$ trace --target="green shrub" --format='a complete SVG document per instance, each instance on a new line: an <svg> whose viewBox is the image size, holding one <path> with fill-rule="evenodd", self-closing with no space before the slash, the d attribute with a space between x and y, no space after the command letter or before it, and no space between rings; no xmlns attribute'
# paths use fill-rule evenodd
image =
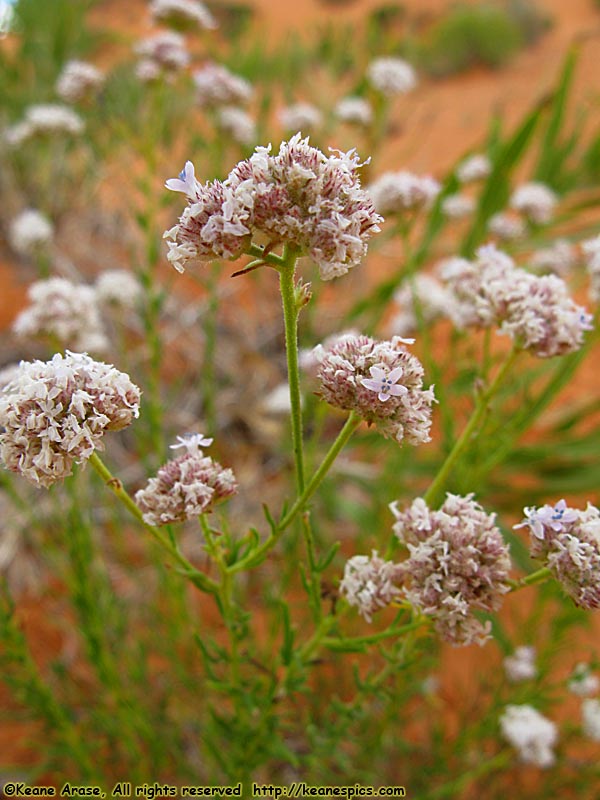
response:
<svg viewBox="0 0 600 800"><path fill-rule="evenodd" d="M458 6L436 24L424 49L425 68L435 75L445 75L457 72L475 65L483 65L495 68L501 66L523 45L524 37L516 21L510 17L505 9L492 5Z"/></svg>

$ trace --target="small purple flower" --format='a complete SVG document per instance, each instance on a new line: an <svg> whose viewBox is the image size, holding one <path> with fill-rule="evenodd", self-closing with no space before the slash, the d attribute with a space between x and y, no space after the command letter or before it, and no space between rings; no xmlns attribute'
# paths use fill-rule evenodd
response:
<svg viewBox="0 0 600 800"><path fill-rule="evenodd" d="M526 518L522 523L514 526L515 529L523 527L529 527L532 534L538 539L543 540L546 526L556 532L561 532L565 530L564 526L577 520L578 516L577 512L573 509L568 508L565 500L562 499L553 506L547 504L539 508L531 507L526 507L524 510Z"/></svg>
<svg viewBox="0 0 600 800"><path fill-rule="evenodd" d="M184 193L189 198L194 200L197 196L197 188L198 182L195 177L195 169L192 161L187 161L183 169L179 174L178 178L168 179L165 184L166 188L175 191Z"/></svg>
<svg viewBox="0 0 600 800"><path fill-rule="evenodd" d="M388 400L392 396L399 396L408 394L408 390L406 386L397 384L398 380L402 377L404 371L402 367L397 367L388 373L385 369L377 366L371 366L369 370L372 378L366 378L361 381L362 385L369 389L378 393L378 399L383 402Z"/></svg>
<svg viewBox="0 0 600 800"><path fill-rule="evenodd" d="M200 433L187 433L182 436L177 436L177 444L170 445L170 449L174 449L185 448L188 453L199 453L201 447L211 445L214 439L205 437Z"/></svg>

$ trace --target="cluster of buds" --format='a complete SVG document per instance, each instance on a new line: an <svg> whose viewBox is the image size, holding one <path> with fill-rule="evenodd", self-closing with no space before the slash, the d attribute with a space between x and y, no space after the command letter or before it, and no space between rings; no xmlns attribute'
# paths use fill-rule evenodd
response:
<svg viewBox="0 0 600 800"><path fill-rule="evenodd" d="M402 594L400 590L394 583L400 576L400 567L393 562L384 560L379 557L377 551L373 551L371 556L357 555L349 559L345 566L344 575L339 588L340 593L350 605L357 608L359 612L367 621L371 622L373 613L389 605Z"/></svg>

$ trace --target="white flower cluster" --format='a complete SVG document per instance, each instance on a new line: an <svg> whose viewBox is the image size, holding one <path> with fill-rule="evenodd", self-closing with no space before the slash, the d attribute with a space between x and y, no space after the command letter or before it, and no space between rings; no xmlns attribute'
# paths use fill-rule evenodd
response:
<svg viewBox="0 0 600 800"><path fill-rule="evenodd" d="M590 298L596 303L600 301L600 236L583 241L581 246L585 260L586 267L590 280Z"/></svg>
<svg viewBox="0 0 600 800"><path fill-rule="evenodd" d="M441 272L441 276L456 299L450 310L458 327L499 325L501 333L508 334L520 348L529 350L539 357L550 357L574 351L582 345L584 332L591 329L592 316L573 301L563 280L553 275L536 276L516 266L512 258L491 244L479 249L474 263L458 258L446 263Z"/></svg>
<svg viewBox="0 0 600 800"><path fill-rule="evenodd" d="M212 443L212 439L204 439L200 434L178 438L179 442L174 448L183 447L186 452L177 458L169 461L159 469L156 476L149 479L147 486L136 493L135 500L142 512L144 521L150 525L160 526L197 518L200 514L208 512L216 503L229 497L237 492L237 482L231 469L226 469L211 458L204 455L200 447Z"/></svg>
<svg viewBox="0 0 600 800"><path fill-rule="evenodd" d="M558 738L557 726L530 705L508 705L500 719L500 725L503 736L518 752L522 762L535 765L544 768L552 766L556 760L553 750Z"/></svg>
<svg viewBox="0 0 600 800"><path fill-rule="evenodd" d="M513 654L504 658L503 663L504 669L508 680L512 683L517 683L533 679L537 676L538 672L536 664L536 651L534 647L530 646L521 646L516 648Z"/></svg>
<svg viewBox="0 0 600 800"><path fill-rule="evenodd" d="M17 147L37 135L55 135L64 134L76 136L81 134L85 128L85 124L79 115L69 107L56 104L36 104L26 109L24 119L4 131L4 138L8 145Z"/></svg>
<svg viewBox="0 0 600 800"><path fill-rule="evenodd" d="M323 123L323 116L320 110L310 103L303 102L299 102L292 105L280 109L277 116L281 127L287 132L293 134L299 132L309 133L319 129Z"/></svg>
<svg viewBox="0 0 600 800"><path fill-rule="evenodd" d="M9 232L9 241L14 250L21 255L30 256L47 248L52 242L54 234L54 229L52 224L45 215L35 209L26 209L11 221Z"/></svg>
<svg viewBox="0 0 600 800"><path fill-rule="evenodd" d="M96 293L92 287L74 284L63 278L53 278L32 283L28 289L29 305L17 317L11 329L19 337L48 339L50 343L83 351L103 352L107 349L108 343L100 315Z"/></svg>
<svg viewBox="0 0 600 800"><path fill-rule="evenodd" d="M247 146L255 143L257 134L255 122L247 112L237 107L231 106L225 106L218 109L218 122L219 128L239 144Z"/></svg>
<svg viewBox="0 0 600 800"><path fill-rule="evenodd" d="M403 59L392 57L380 57L370 63L367 69L367 78L372 86L386 96L391 96L407 93L415 88L417 84L417 78L413 67Z"/></svg>
<svg viewBox="0 0 600 800"><path fill-rule="evenodd" d="M476 206L474 198L468 195L458 193L446 196L443 200L441 207L444 214L450 219L461 219L472 215Z"/></svg>
<svg viewBox="0 0 600 800"><path fill-rule="evenodd" d="M136 308L143 294L143 289L138 279L130 272L126 270L106 270L97 277L94 288L98 301L104 304L119 306L129 309Z"/></svg>
<svg viewBox="0 0 600 800"><path fill-rule="evenodd" d="M230 72L225 66L210 63L193 73L193 78L196 90L196 99L199 105L207 107L244 105L249 102L253 94L253 88L247 80Z"/></svg>
<svg viewBox="0 0 600 800"><path fill-rule="evenodd" d="M406 350L407 341L395 336L391 341L378 341L366 336L344 336L321 355L318 376L320 383L318 395L333 406L357 413L370 424L374 424L379 432L386 438L393 438L399 443L406 441L414 446L430 441L431 407L435 399L432 387L423 389L424 370L419 360Z"/></svg>
<svg viewBox="0 0 600 800"><path fill-rule="evenodd" d="M462 184L466 184L476 182L487 178L491 171L492 166L488 157L484 154L473 154L460 163L456 170L456 177Z"/></svg>
<svg viewBox="0 0 600 800"><path fill-rule="evenodd" d="M600 742L600 700L593 698L586 698L582 704L582 725L585 735L595 742Z"/></svg>
<svg viewBox="0 0 600 800"><path fill-rule="evenodd" d="M270 148L258 147L253 155L236 166L225 181L201 184L196 180L191 162L187 163L179 178L167 181L167 188L185 193L190 200L177 225L165 233L169 248L168 258L180 272L190 259L209 260L215 257L236 258L248 248L255 230L273 244L286 243L295 245L318 265L323 279L327 280L344 274L364 258L370 236L379 230L378 224L381 220L366 192L361 189L357 172L360 162L353 150L348 153L334 152L328 157L297 134L288 142L282 142L278 155L271 155Z"/></svg>
<svg viewBox="0 0 600 800"><path fill-rule="evenodd" d="M502 241L511 241L523 237L526 232L526 226L521 217L505 212L499 212L491 216L487 224L488 232Z"/></svg>
<svg viewBox="0 0 600 800"><path fill-rule="evenodd" d="M78 60L70 60L64 66L57 80L56 91L60 98L66 102L75 103L85 99L95 93L102 85L105 79L103 73L92 64Z"/></svg>
<svg viewBox="0 0 600 800"><path fill-rule="evenodd" d="M102 449L102 437L107 431L120 430L130 424L139 414L140 391L125 373L120 372L110 365L95 361L87 355L67 351L67 355L56 354L50 361L21 362L15 376L0 394L0 459L6 468L23 476L36 485L47 487L71 474L73 464L86 460L96 449Z"/></svg>
<svg viewBox="0 0 600 800"><path fill-rule="evenodd" d="M386 172L367 188L377 211L384 215L404 213L430 207L440 191L440 184L429 176L418 176L406 171Z"/></svg>
<svg viewBox="0 0 600 800"><path fill-rule="evenodd" d="M531 222L538 225L546 224L550 222L554 214L558 199L557 195L543 183L531 182L520 186L512 193L509 203L511 208L525 216Z"/></svg>
<svg viewBox="0 0 600 800"><path fill-rule="evenodd" d="M543 560L554 576L577 605L590 610L600 607L600 511L589 502L585 510L573 509L568 507L562 499L554 506L546 505L539 508L531 507L525 508L525 520L515 527L529 527L531 534L530 556Z"/></svg>
<svg viewBox="0 0 600 800"><path fill-rule="evenodd" d="M400 286L394 295L394 303L400 310L391 320L389 324L389 330L393 335L404 336L418 330L418 317L420 316L426 325L439 318L450 315L450 308L453 298L450 292L433 276L423 273L418 273L411 282L406 282Z"/></svg>
<svg viewBox="0 0 600 800"><path fill-rule="evenodd" d="M162 22L176 26L196 25L202 28L212 30L218 27L216 20L204 4L196 0L152 0L149 7L150 13L155 21Z"/></svg>
<svg viewBox="0 0 600 800"><path fill-rule="evenodd" d="M373 110L368 101L360 97L349 96L340 100L334 108L334 113L339 120L346 123L360 125L367 127L373 122Z"/></svg>
<svg viewBox="0 0 600 800"><path fill-rule="evenodd" d="M136 74L140 80L153 80L159 77L163 71L171 72L183 69L190 63L190 57L183 36L173 31L162 31L138 42L134 51L143 58L136 67Z"/></svg>
<svg viewBox="0 0 600 800"><path fill-rule="evenodd" d="M568 240L561 238L552 243L549 247L540 249L534 252L530 260L530 264L533 270L540 272L551 273L564 277L574 266L577 260L577 252L575 246L571 244Z"/></svg>
<svg viewBox="0 0 600 800"><path fill-rule="evenodd" d="M349 559L345 566L343 579L340 584L340 593L350 605L356 607L360 613L368 622L372 622L372 614L387 606L401 594L400 590L394 583L399 576L399 566L391 561L385 561L379 557L377 551L372 551L372 556L356 555Z"/></svg>
<svg viewBox="0 0 600 800"><path fill-rule="evenodd" d="M586 663L578 663L575 667L568 683L568 688L570 692L580 697L588 697L598 693L600 689L600 678L595 674L591 672L590 666Z"/></svg>
<svg viewBox="0 0 600 800"><path fill-rule="evenodd" d="M439 510L431 510L422 498L417 498L410 507L402 511L395 502L390 507L396 519L393 529L398 540L407 547L410 556L400 564L404 581L403 596L419 611L433 618L436 629L442 638L454 645L483 644L489 637L491 624L481 622L473 613L477 611L494 611L498 609L505 593L509 591L508 577L511 564L508 547L495 523L495 515L486 513L469 495L465 497L449 494Z"/></svg>

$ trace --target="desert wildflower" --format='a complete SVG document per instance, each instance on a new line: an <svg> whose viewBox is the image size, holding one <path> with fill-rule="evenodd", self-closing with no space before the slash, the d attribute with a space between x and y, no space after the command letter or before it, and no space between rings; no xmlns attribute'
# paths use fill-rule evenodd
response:
<svg viewBox="0 0 600 800"><path fill-rule="evenodd" d="M413 332L419 328L419 315L425 323L430 323L441 317L451 316L451 305L453 301L453 296L435 277L419 272L412 281L401 285L394 295L394 303L399 309L398 313L391 319L388 328L393 335L404 336Z"/></svg>
<svg viewBox="0 0 600 800"><path fill-rule="evenodd" d="M583 731L587 737L596 742L600 742L600 700L593 698L586 698L582 704L582 725Z"/></svg>
<svg viewBox="0 0 600 800"><path fill-rule="evenodd" d="M255 143L257 134L256 125L251 116L245 110L232 106L226 106L218 109L217 118L218 127L234 141L242 145L247 146Z"/></svg>
<svg viewBox="0 0 600 800"><path fill-rule="evenodd" d="M318 130L323 125L323 116L320 110L310 103L303 102L299 102L283 108L279 110L278 115L279 122L282 128L289 133L303 132L308 133Z"/></svg>
<svg viewBox="0 0 600 800"><path fill-rule="evenodd" d="M147 63L154 66L157 75L164 71L171 72L178 71L188 66L190 59L183 36L173 31L162 31L137 42L135 52L143 58L142 64Z"/></svg>
<svg viewBox="0 0 600 800"><path fill-rule="evenodd" d="M568 688L570 692L580 697L588 697L597 694L600 689L600 679L597 674L592 673L589 664L581 662L576 665L568 682Z"/></svg>
<svg viewBox="0 0 600 800"><path fill-rule="evenodd" d="M520 217L506 212L499 212L491 216L487 224L488 231L494 236L503 241L511 241L523 237L526 232L526 225Z"/></svg>
<svg viewBox="0 0 600 800"><path fill-rule="evenodd" d="M131 309L137 306L143 294L143 288L140 282L129 270L106 270L98 276L94 287L97 299L101 303Z"/></svg>
<svg viewBox="0 0 600 800"><path fill-rule="evenodd" d="M51 244L54 234L54 227L48 218L40 212L34 209L26 209L11 221L9 232L9 240L15 251L22 255L31 255L44 250Z"/></svg>
<svg viewBox="0 0 600 800"><path fill-rule="evenodd" d="M193 78L196 89L196 99L198 104L203 107L234 106L246 104L251 98L253 94L253 88L247 80L229 71L225 66L210 63L193 73Z"/></svg>
<svg viewBox="0 0 600 800"><path fill-rule="evenodd" d="M182 448L186 451L176 458L169 461L159 469L155 477L150 478L145 488L139 490L135 496L135 500L142 512L146 524L158 526L189 520L209 511L217 503L230 497L237 492L237 482L231 469L223 468L220 464L204 454L200 448L212 443L212 439L207 439L199 433L178 438L173 448Z"/></svg>
<svg viewBox="0 0 600 800"><path fill-rule="evenodd" d="M387 606L401 594L400 589L394 584L399 575L399 568L397 564L381 559L374 549L370 557L365 555L357 555L350 558L345 565L344 575L340 585L340 594L345 598L349 605L356 607L361 615L370 623L373 613Z"/></svg>
<svg viewBox="0 0 600 800"><path fill-rule="evenodd" d="M549 223L553 217L558 198L556 194L548 187L544 184L535 182L520 185L512 194L510 200L510 207L519 212L531 222L539 225Z"/></svg>
<svg viewBox="0 0 600 800"><path fill-rule="evenodd" d="M127 427L139 413L140 390L131 381L128 375L107 364L95 361L87 355L67 351L66 355L57 354L49 361L21 362L18 370L0 395L0 458L7 469L22 475L34 484L47 487L71 474L73 463L83 462L97 449L102 449L102 438L107 431L115 431Z"/></svg>
<svg viewBox="0 0 600 800"><path fill-rule="evenodd" d="M444 215L451 219L461 219L472 215L476 206L474 198L464 194L452 194L443 199L441 206Z"/></svg>
<svg viewBox="0 0 600 800"><path fill-rule="evenodd" d="M197 26L204 29L214 29L218 27L216 20L204 4L196 0L152 0L149 7L150 12L154 20L178 27Z"/></svg>
<svg viewBox="0 0 600 800"><path fill-rule="evenodd" d="M557 726L530 705L508 705L500 719L500 725L503 736L517 751L522 762L545 768L554 765L555 757L553 750L558 738Z"/></svg>
<svg viewBox="0 0 600 800"><path fill-rule="evenodd" d="M542 560L567 593L577 605L590 610L600 607L600 512L596 507L589 503L584 511L569 508L562 499L554 506L546 505L539 508L531 507L525 509L526 518L523 523L514 527L529 527L532 535L530 549L530 553L533 558Z"/></svg>
<svg viewBox="0 0 600 800"><path fill-rule="evenodd" d="M334 152L328 157L297 134L288 142L282 142L278 155L271 155L270 148L258 147L250 158L239 163L224 182L216 181L206 184L194 184L193 197L187 190L191 180L175 179L167 182L168 188L186 192L190 203L175 226L164 234L169 246L169 259L180 272L191 259L209 260L215 257L236 258L249 248L254 231L266 237L272 244L289 243L310 256L320 269L321 277L326 280L343 274L360 262L366 252L368 239L376 231L381 220L368 196L361 188L357 173L360 163L354 152L344 153Z"/></svg>
<svg viewBox="0 0 600 800"><path fill-rule="evenodd" d="M340 100L335 107L334 112L337 118L342 122L365 126L369 126L373 120L373 110L368 101L360 97L349 96Z"/></svg>
<svg viewBox="0 0 600 800"><path fill-rule="evenodd" d="M376 210L383 215L389 215L404 214L430 208L441 188L438 182L429 176L420 176L404 171L398 172L386 172L366 188L372 198Z"/></svg>
<svg viewBox="0 0 600 800"><path fill-rule="evenodd" d="M102 85L105 79L104 75L98 68L91 64L80 60L70 60L64 66L57 80L56 91L59 97L66 102L76 103L93 95Z"/></svg>
<svg viewBox="0 0 600 800"><path fill-rule="evenodd" d="M488 157L484 154L473 154L461 162L456 170L456 175L459 181L463 184L473 183L487 178L491 171L492 166Z"/></svg>
<svg viewBox="0 0 600 800"><path fill-rule="evenodd" d="M380 57L371 62L367 69L367 77L371 85L378 91L387 96L407 93L415 88L417 84L417 77L414 69L409 63L402 59L393 57Z"/></svg>
<svg viewBox="0 0 600 800"><path fill-rule="evenodd" d="M422 498L418 498L406 510L400 510L397 503L392 503L390 507L396 519L393 529L396 536L408 549L408 558L400 564L404 581L403 596L422 613L432 617L437 631L444 640L456 645L481 644L489 638L490 623L483 623L474 615L475 611L495 611L500 607L504 594L509 591L508 577L511 564L508 547L495 523L495 515L486 513L470 494L464 497L449 494L439 510L431 510Z"/></svg>
<svg viewBox="0 0 600 800"><path fill-rule="evenodd" d="M431 407L434 400L433 387L423 389L423 368L419 360L405 349L407 341L395 336L391 341L378 341L362 335L343 337L320 355L320 368L317 376L320 383L319 395L327 402L342 409L356 412L386 437L416 445L430 441Z"/></svg>
<svg viewBox="0 0 600 800"><path fill-rule="evenodd" d="M535 662L536 654L535 648L531 646L521 646L516 648L512 654L504 658L503 665L507 679L512 683L517 683L533 679L537 676L538 670Z"/></svg>

